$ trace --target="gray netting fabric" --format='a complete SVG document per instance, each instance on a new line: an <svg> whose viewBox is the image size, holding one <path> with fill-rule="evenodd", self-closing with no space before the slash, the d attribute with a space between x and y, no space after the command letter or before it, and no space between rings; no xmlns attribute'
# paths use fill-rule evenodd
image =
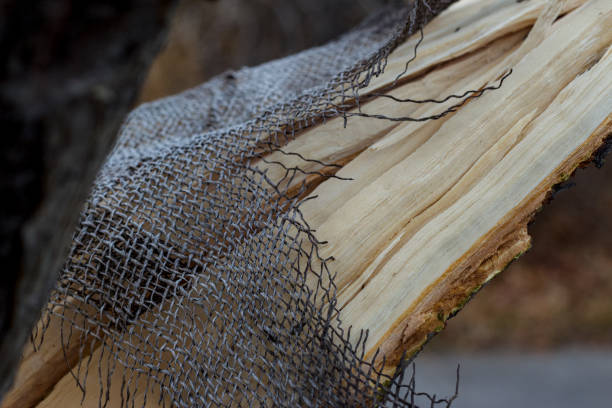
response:
<svg viewBox="0 0 612 408"><path fill-rule="evenodd" d="M318 256L316 237L300 214L300 205L310 187L304 183L289 190L290 180L300 175L301 168L286 168L282 179L271 179L261 165L267 153L280 150L299 130L344 113L359 100L357 91L383 71L388 54L400 41L420 28L454 0L421 0L387 8L335 42L256 67L223 74L190 91L139 107L129 115L88 199L68 258L50 302L48 312L70 323L61 338L66 347L78 347L81 364L73 371L81 386L94 369L103 379L121 373L122 405L134 406L135 396L145 392L147 398L182 407L207 406L411 406L413 383L402 381L403 369L395 378L387 377L362 357L366 333L352 333L342 323L335 302L333 264ZM109 380L90 392L100 393L100 405L108 405ZM449 402L432 400L431 406Z"/></svg>

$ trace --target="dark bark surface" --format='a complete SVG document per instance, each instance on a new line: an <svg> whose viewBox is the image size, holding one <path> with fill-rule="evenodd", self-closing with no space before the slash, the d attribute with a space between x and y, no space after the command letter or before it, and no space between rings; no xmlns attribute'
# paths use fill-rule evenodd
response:
<svg viewBox="0 0 612 408"><path fill-rule="evenodd" d="M2 266L0 283L0 398L9 387L25 341L45 302L63 261L80 208L102 159L111 146L122 118L132 105L144 73L160 44L172 0L81 1L77 0L9 0L0 3L0 104L2 131L0 141L0 258Z"/></svg>

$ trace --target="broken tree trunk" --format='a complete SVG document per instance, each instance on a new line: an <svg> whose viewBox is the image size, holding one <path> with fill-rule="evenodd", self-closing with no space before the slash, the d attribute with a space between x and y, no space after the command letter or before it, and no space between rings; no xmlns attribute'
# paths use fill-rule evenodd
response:
<svg viewBox="0 0 612 408"><path fill-rule="evenodd" d="M345 166L340 170L311 161L312 172L290 180L296 187L304 181L317 199L304 202L301 211L323 244L323 257L334 255L330 268L338 272L336 280L342 325L369 331L365 354L372 358L379 349L377 364L385 357L390 370L404 354L413 355L479 288L529 247L527 225L554 185L568 178L578 166L587 162L612 132L612 31L612 8L608 0L520 2L494 0L456 5L427 25L422 48L401 83L389 93L398 98L417 97L437 98L494 85L510 71L501 88L468 101L454 113L429 122L393 122L355 116L344 130L342 117L304 131L282 149L301 155L270 154L258 165L281 176L287 167L304 166L299 156ZM419 117L433 116L457 103L404 105L379 96L361 107L363 113ZM411 56L418 34L392 53L386 72L371 83L362 95L389 86ZM68 373L39 406L79 406L82 394ZM85 407L99 403L95 385L106 378L97 378L98 370L90 370L88 381L94 389L85 396ZM122 392L111 392L110 406L119 405ZM117 370L110 386L121 388L121 370ZM352 181L328 179L319 174L327 172ZM147 405L156 406L156 395L153 391ZM144 402L145 394L134 397L137 402ZM525 31L539 18L525 39ZM569 12L562 20L556 17Z"/></svg>

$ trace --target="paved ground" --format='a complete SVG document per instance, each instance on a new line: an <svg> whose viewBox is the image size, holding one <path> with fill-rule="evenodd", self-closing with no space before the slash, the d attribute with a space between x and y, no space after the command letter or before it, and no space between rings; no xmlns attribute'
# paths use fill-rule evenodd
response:
<svg viewBox="0 0 612 408"><path fill-rule="evenodd" d="M579 407L598 408L612 408L612 351L600 351L580 349L567 349L551 353L511 353L507 352L479 354L455 354L443 355L424 352L416 359L416 380L417 390L447 396L454 393L457 363L461 363L459 397L453 404L453 408L475 408L488 407L501 408L534 407L575 408Z"/></svg>

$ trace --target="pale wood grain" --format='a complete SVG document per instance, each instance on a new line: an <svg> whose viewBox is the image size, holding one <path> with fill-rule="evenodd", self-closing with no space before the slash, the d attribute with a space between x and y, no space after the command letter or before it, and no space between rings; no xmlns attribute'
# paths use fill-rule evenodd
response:
<svg viewBox="0 0 612 408"><path fill-rule="evenodd" d="M370 354L380 346L388 358L399 350L416 348L425 338L406 344L405 339L431 316L439 313L434 298L452 289L440 284L440 279L457 269L477 265L495 252L499 232L510 213L520 227L527 217L514 214L524 200L547 189L563 176L556 169L567 160L574 167L580 162L573 162L576 149L583 148L582 157L589 157L596 145L582 146L612 111L609 56L605 57L591 70L579 76L612 42L612 10L609 2L601 0L590 2L555 25L554 31L518 63L512 76L501 90L473 101L446 122L416 150L365 186L332 213L322 225L314 225L320 238L329 241L326 251L335 255L334 267L339 272L341 317L345 324L370 331L367 348ZM360 155L339 173L351 171L350 167L359 165ZM420 303L426 304L431 308L415 312ZM520 170L516 180L509 176ZM543 179L548 180L548 186L540 186ZM397 332L403 333L398 345ZM558 146L568 148L563 151L553 148Z"/></svg>

